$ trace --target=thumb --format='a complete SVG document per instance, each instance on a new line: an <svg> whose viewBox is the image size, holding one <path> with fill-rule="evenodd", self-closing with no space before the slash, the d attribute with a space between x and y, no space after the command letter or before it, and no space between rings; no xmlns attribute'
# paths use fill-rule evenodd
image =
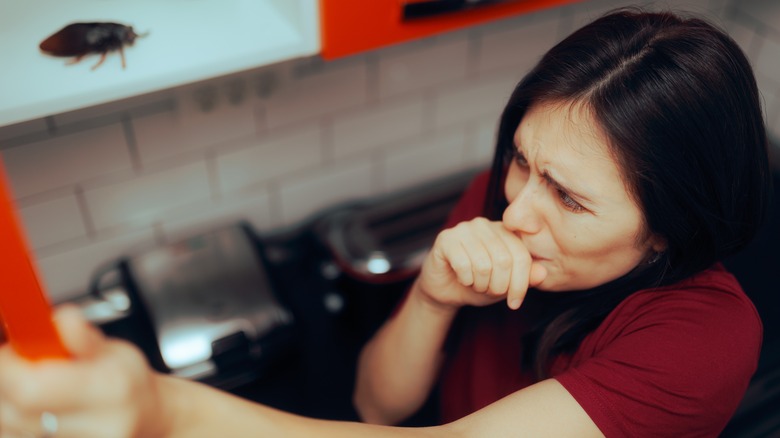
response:
<svg viewBox="0 0 780 438"><path fill-rule="evenodd" d="M76 359L91 357L95 355L105 343L105 338L102 333L88 322L86 320L76 306L71 304L67 304L59 307L55 310L54 319L61 339L64 345L68 350Z"/></svg>
<svg viewBox="0 0 780 438"><path fill-rule="evenodd" d="M543 266L537 263L533 263L530 270L529 277L529 286L534 287L540 284L546 279L547 275L547 269Z"/></svg>

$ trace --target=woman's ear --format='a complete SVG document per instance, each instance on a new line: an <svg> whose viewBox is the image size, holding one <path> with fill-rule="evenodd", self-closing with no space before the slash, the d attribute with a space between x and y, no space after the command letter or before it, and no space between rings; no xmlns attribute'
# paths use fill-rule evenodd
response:
<svg viewBox="0 0 780 438"><path fill-rule="evenodd" d="M667 250L668 246L666 239L660 236L656 235L652 235L648 241L649 246L653 252L658 253L662 253Z"/></svg>

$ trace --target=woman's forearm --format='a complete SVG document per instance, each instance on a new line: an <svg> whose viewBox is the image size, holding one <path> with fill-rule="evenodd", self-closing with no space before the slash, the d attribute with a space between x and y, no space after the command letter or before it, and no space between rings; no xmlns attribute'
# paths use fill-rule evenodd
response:
<svg viewBox="0 0 780 438"><path fill-rule="evenodd" d="M158 421L164 424L163 428L154 428L163 432L155 438L181 438L246 437L276 437L361 438L365 437L390 438L418 437L422 438L444 436L448 435L442 427L420 428L400 428L349 422L314 419L300 416L255 403L204 385L164 375L159 375L161 389L166 401L166 409L160 412ZM136 438L151 438L147 434Z"/></svg>
<svg viewBox="0 0 780 438"><path fill-rule="evenodd" d="M359 361L354 401L357 410L365 422L380 424L395 424L417 411L425 401L436 379L442 358L442 347L457 308L438 305L429 301L419 290L419 285L415 283L397 314L384 325L362 351Z"/></svg>

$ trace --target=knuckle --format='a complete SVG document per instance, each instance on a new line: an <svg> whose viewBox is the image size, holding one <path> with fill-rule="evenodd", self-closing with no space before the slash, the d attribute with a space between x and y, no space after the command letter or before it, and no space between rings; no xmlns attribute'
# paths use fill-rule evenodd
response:
<svg viewBox="0 0 780 438"><path fill-rule="evenodd" d="M462 233L469 229L470 225L469 222L461 222L449 229L443 231L443 233L445 232L449 232L450 234L457 233Z"/></svg>
<svg viewBox="0 0 780 438"><path fill-rule="evenodd" d="M476 224L480 224L480 225L489 223L490 222L487 218L483 217L477 217L473 219L472 218L472 222Z"/></svg>
<svg viewBox="0 0 780 438"><path fill-rule="evenodd" d="M494 255L494 263L496 267L503 270L510 269L513 265L513 260L509 253L502 252Z"/></svg>
<svg viewBox="0 0 780 438"><path fill-rule="evenodd" d="M470 264L467 259L459 258L455 258L450 261L450 265L453 271L459 274L464 274L470 272Z"/></svg>
<svg viewBox="0 0 780 438"><path fill-rule="evenodd" d="M434 245L440 245L449 238L453 231L452 230L454 229L445 229L438 234L434 242Z"/></svg>
<svg viewBox="0 0 780 438"><path fill-rule="evenodd" d="M477 274L482 275L490 275L492 271L491 263L487 260L484 259L480 259L475 261L474 265L474 269Z"/></svg>

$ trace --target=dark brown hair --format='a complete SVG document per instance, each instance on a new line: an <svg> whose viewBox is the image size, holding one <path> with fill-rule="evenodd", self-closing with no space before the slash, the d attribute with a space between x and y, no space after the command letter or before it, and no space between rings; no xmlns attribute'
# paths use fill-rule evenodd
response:
<svg viewBox="0 0 780 438"><path fill-rule="evenodd" d="M616 281L567 297L569 304L550 314L529 336L530 357L539 379L545 376L548 360L558 353L574 350L586 334L594 329L625 297L640 289L679 281L738 251L748 243L766 216L770 183L766 139L758 90L749 62L736 43L724 32L700 18L687 18L667 12L645 12L636 8L615 10L578 30L552 48L516 87L501 117L484 215L498 221L507 205L501 188L514 147L514 132L530 106L546 103L581 103L587 106L607 138L611 152L620 166L628 190L644 215L647 231L663 238L668 245L659 262L641 265Z"/></svg>

